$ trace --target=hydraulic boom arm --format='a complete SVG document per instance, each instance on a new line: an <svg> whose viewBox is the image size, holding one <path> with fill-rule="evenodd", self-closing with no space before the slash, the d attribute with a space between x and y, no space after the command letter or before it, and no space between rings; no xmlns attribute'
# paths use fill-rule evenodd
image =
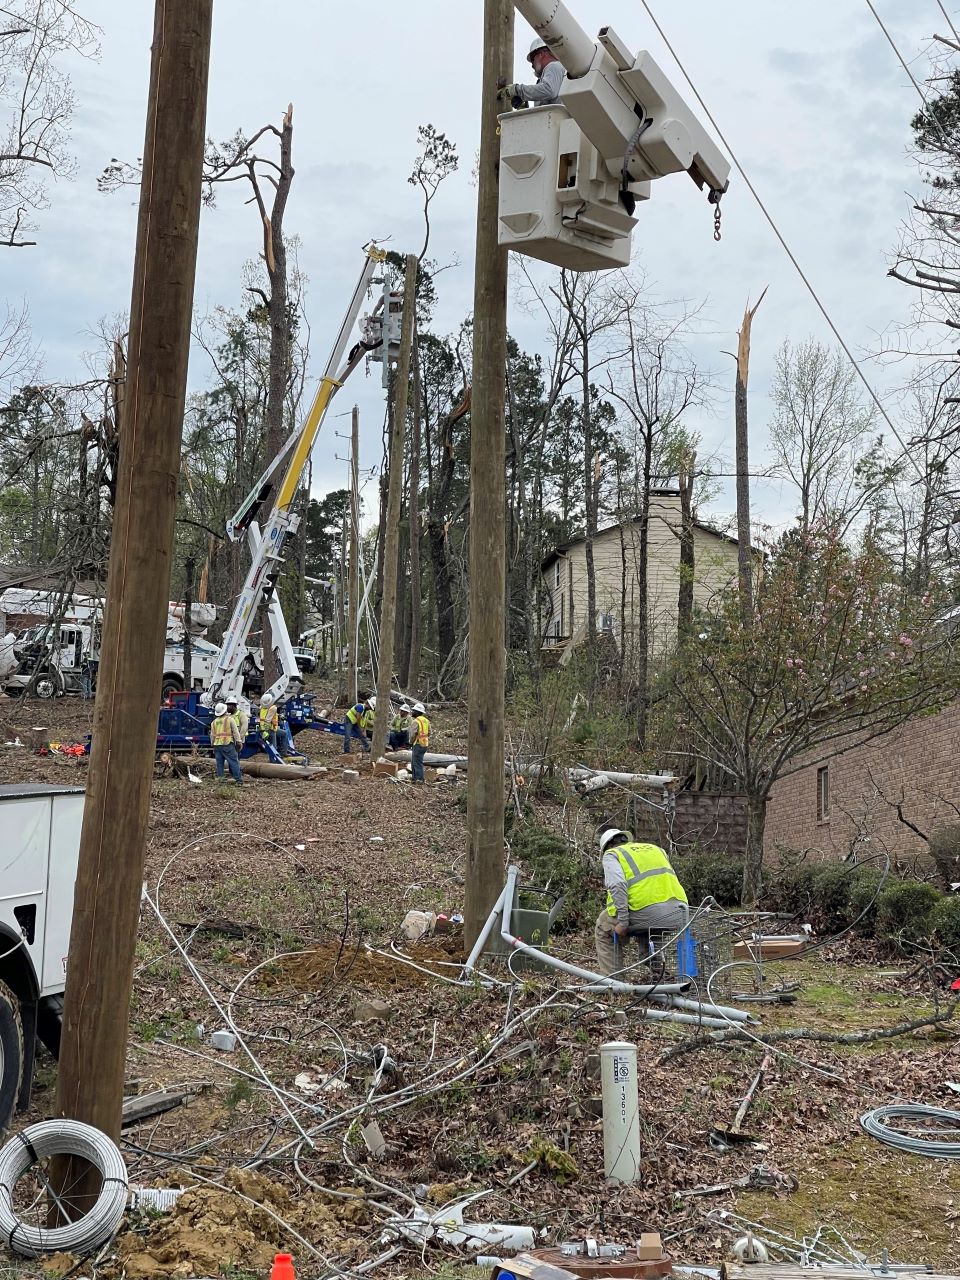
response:
<svg viewBox="0 0 960 1280"><path fill-rule="evenodd" d="M210 688L203 700L211 705L231 694L239 696L242 691L242 663L249 634L260 605L266 600L273 609L272 595L283 564L284 543L301 523L293 508L300 480L332 398L371 347L360 342L347 353L348 341L357 323L369 283L377 266L385 260L385 251L369 245L361 275L340 328L310 410L299 432L292 435L229 525L231 536L251 525L261 507L272 494L281 461L289 455L274 505L258 539L254 528L251 542L252 561L243 588L237 599L231 620L225 633ZM283 696L293 673L284 661L284 673L268 691L276 698Z"/></svg>

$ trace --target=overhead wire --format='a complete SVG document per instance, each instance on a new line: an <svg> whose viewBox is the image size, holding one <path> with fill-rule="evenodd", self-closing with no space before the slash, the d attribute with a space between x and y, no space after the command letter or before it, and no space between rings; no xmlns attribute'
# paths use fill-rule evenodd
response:
<svg viewBox="0 0 960 1280"><path fill-rule="evenodd" d="M960 36L955 25L948 12L941 0L935 0L947 23L955 39L960 43Z"/></svg>
<svg viewBox="0 0 960 1280"><path fill-rule="evenodd" d="M870 398L902 448L904 456L910 463L921 479L925 478L922 471L873 387L818 294L787 242L729 142L703 98L652 10L648 0L639 0L699 104L727 151L733 163L771 229L777 238L822 316L853 367Z"/></svg>

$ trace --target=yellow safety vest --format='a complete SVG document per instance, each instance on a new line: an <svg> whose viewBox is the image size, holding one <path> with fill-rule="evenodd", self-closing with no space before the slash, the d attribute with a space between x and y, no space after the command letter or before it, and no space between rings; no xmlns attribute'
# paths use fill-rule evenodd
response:
<svg viewBox="0 0 960 1280"><path fill-rule="evenodd" d="M657 845L646 843L628 843L606 851L616 855L623 870L627 888L628 910L635 911L656 904L673 900L687 903L687 897L682 885L675 875L665 852ZM607 900L607 912L611 917L617 914L612 895L608 891Z"/></svg>
<svg viewBox="0 0 960 1280"><path fill-rule="evenodd" d="M372 709L366 709L360 719L361 728L364 730L373 729L375 718L375 711Z"/></svg>
<svg viewBox="0 0 960 1280"><path fill-rule="evenodd" d="M232 728L233 720L229 715L225 714L214 719L211 725L210 734L212 746L224 746L233 743L234 739Z"/></svg>
<svg viewBox="0 0 960 1280"><path fill-rule="evenodd" d="M356 725L362 723L364 713L362 711L358 713L356 705L351 705L346 714L347 720Z"/></svg>
<svg viewBox="0 0 960 1280"><path fill-rule="evenodd" d="M272 705L268 707L261 707L259 711L259 722L261 731L265 733L270 733L277 729L279 721L278 711L276 706Z"/></svg>
<svg viewBox="0 0 960 1280"><path fill-rule="evenodd" d="M417 734L414 744L425 748L429 745L430 723L425 715L418 715L412 722L417 728Z"/></svg>

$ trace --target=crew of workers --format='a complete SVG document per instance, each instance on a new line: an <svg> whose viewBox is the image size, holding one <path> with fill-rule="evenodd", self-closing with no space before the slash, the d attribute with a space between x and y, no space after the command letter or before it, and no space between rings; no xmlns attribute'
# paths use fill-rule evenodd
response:
<svg viewBox="0 0 960 1280"><path fill-rule="evenodd" d="M403 702L391 719L387 741L389 749L394 750L410 747L412 783L425 783L424 762L430 735L430 725L423 702L410 703ZM367 735L372 733L377 703L376 695L348 707L343 723L343 754L351 754L351 743L358 741L362 752L369 754L371 750Z"/></svg>
<svg viewBox="0 0 960 1280"><path fill-rule="evenodd" d="M607 893L606 903L595 924L595 945L599 973L610 976L628 967L631 963L625 956L625 949L630 938L639 941L641 960L657 950L651 939L681 933L689 921L688 901L684 888L675 874L665 851L657 845L634 841L632 833L611 826L597 832L597 846L602 858L604 882Z"/></svg>
<svg viewBox="0 0 960 1280"><path fill-rule="evenodd" d="M504 79L498 80L498 96L504 110L557 104L566 73L565 69L541 38L537 36L531 44L527 58L536 76L536 84L509 83Z"/></svg>

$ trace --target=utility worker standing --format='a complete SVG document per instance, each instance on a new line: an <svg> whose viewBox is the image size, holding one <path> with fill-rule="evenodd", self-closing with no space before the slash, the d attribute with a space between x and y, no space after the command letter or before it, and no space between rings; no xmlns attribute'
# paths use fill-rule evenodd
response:
<svg viewBox="0 0 960 1280"><path fill-rule="evenodd" d="M225 762L236 785L242 785L242 776L239 762L238 749L243 743L235 716L230 715L226 703L218 702L214 709L214 717L210 729L210 740L214 750L216 773L217 779L223 779Z"/></svg>
<svg viewBox="0 0 960 1280"><path fill-rule="evenodd" d="M226 699L227 713L235 719L240 735L240 745L242 746L246 739L249 727L249 712L239 707L238 700L235 695L229 695Z"/></svg>
<svg viewBox="0 0 960 1280"><path fill-rule="evenodd" d="M404 702L392 720L388 741L389 749L394 750L405 748L409 743L409 731L411 723L411 707Z"/></svg>
<svg viewBox="0 0 960 1280"><path fill-rule="evenodd" d="M558 103L560 91L566 76L566 70L546 45L540 37L536 37L530 47L527 60L531 65L537 78L535 84L526 85L517 83L498 82L498 96L503 103L504 111L510 106L516 109L528 106L554 105Z"/></svg>
<svg viewBox="0 0 960 1280"><path fill-rule="evenodd" d="M361 722L361 727L364 733L367 737L371 736L374 728L377 699L375 695L371 695L366 701L364 711Z"/></svg>
<svg viewBox="0 0 960 1280"><path fill-rule="evenodd" d="M598 832L597 845L602 857L607 903L596 922L595 943L599 971L607 976L617 972L624 964L618 957L616 942L625 943L628 937L638 937L642 959L650 953L650 930L682 932L689 918L686 892L674 872L665 851L655 844L633 842L632 833L611 826Z"/></svg>
<svg viewBox="0 0 960 1280"><path fill-rule="evenodd" d="M414 718L410 721L409 740L411 744L412 768L412 784L425 783L424 759L429 743L430 723L425 713L425 706L418 701L413 707Z"/></svg>
<svg viewBox="0 0 960 1280"><path fill-rule="evenodd" d="M277 750L277 736L279 724L279 713L272 696L267 692L261 699L258 717L258 722L261 738Z"/></svg>
<svg viewBox="0 0 960 1280"><path fill-rule="evenodd" d="M363 720L367 710L367 705L362 702L358 702L348 708L343 722L344 732L343 754L351 754L351 739L358 741L364 753L369 753L371 749L367 740L363 725Z"/></svg>

